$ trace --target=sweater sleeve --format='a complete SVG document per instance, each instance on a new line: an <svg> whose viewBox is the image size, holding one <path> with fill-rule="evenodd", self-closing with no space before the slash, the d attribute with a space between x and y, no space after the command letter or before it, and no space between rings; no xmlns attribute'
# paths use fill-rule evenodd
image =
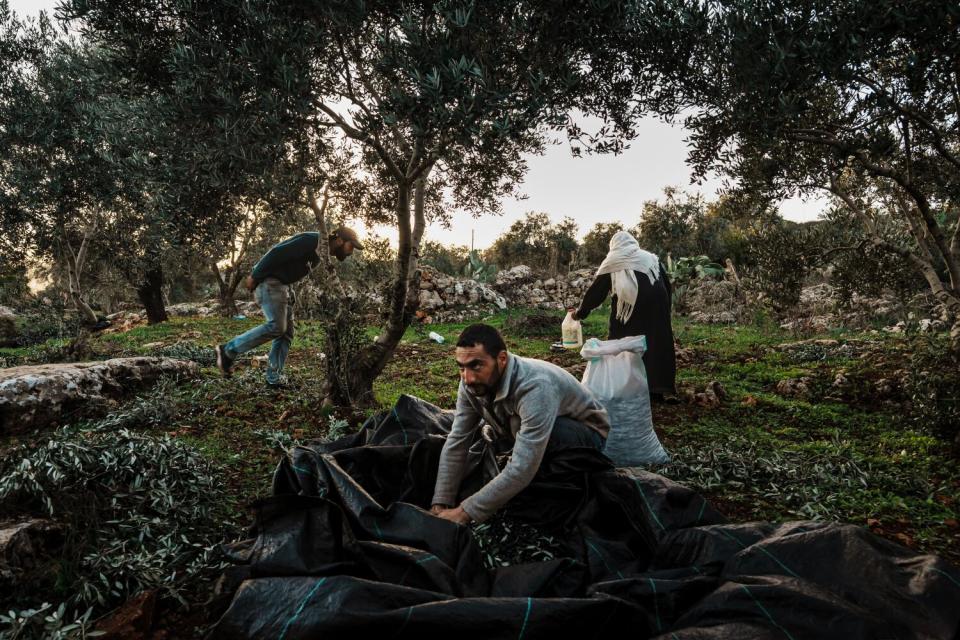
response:
<svg viewBox="0 0 960 640"><path fill-rule="evenodd" d="M552 391L539 387L528 391L518 402L517 408L521 423L509 462L501 472L476 493L462 502L461 507L475 522L483 522L518 493L528 486L539 469L559 410L559 403Z"/></svg>
<svg viewBox="0 0 960 640"><path fill-rule="evenodd" d="M252 277L258 282L261 282L268 277L281 265L284 260L288 250L283 244L277 244L267 251L254 266L251 273Z"/></svg>
<svg viewBox="0 0 960 640"><path fill-rule="evenodd" d="M252 276L258 283L271 276L278 277L287 274L294 274L294 277L287 277L291 281L297 278L310 270L305 266L309 264L311 270L319 261L316 251L316 241L309 233L300 234L273 246L253 267Z"/></svg>
<svg viewBox="0 0 960 640"><path fill-rule="evenodd" d="M452 506L456 504L456 498L463 478L469 446L480 421L480 415L465 396L467 392L461 383L458 393L456 412L452 426L441 452L434 495L432 503Z"/></svg>
<svg viewBox="0 0 960 640"><path fill-rule="evenodd" d="M610 274L602 274L596 277L594 281L585 293L582 302L576 312L576 316L580 319L585 319L590 313L594 309L601 305L611 291L612 286L612 282Z"/></svg>

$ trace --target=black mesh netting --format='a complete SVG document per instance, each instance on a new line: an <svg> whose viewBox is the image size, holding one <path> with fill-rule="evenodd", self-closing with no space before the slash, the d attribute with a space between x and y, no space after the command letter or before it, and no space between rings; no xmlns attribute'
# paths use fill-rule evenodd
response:
<svg viewBox="0 0 960 640"><path fill-rule="evenodd" d="M456 638L654 638L665 639L775 638L800 639L960 638L960 572L937 556L918 555L855 526L813 522L730 524L696 492L663 477L637 469L612 469L604 457L588 450L568 450L549 461L549 467L497 517L516 524L495 529L505 538L534 524L551 542L547 560L494 568L470 529L428 514L439 456L453 414L404 395L393 410L371 418L360 432L331 443L293 449L274 474L274 497L258 503L255 537L232 546L229 554L237 564L226 572L221 587L225 612L212 631L213 638ZM462 493L469 496L489 477L488 461L478 441ZM524 541L496 540L499 545L512 542L522 549Z"/></svg>

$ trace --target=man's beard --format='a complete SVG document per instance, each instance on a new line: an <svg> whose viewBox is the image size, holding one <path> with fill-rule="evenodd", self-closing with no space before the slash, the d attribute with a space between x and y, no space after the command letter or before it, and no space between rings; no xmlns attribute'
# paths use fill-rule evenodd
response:
<svg viewBox="0 0 960 640"><path fill-rule="evenodd" d="M482 397L487 395L498 386L502 376L502 371L497 360L494 364L496 372L495 376L488 384L468 385L469 389L474 396Z"/></svg>
<svg viewBox="0 0 960 640"><path fill-rule="evenodd" d="M337 260L341 262L345 260L349 256L345 252L342 246L334 248L333 254L337 259Z"/></svg>

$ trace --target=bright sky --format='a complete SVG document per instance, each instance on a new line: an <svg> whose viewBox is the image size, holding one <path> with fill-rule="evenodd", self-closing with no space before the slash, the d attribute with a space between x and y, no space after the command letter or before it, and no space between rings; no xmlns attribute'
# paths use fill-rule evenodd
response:
<svg viewBox="0 0 960 640"><path fill-rule="evenodd" d="M463 214L454 214L450 230L433 225L427 229L426 237L447 244L469 245L473 231L475 246L480 249L486 248L515 221L529 211L544 211L556 222L569 215L578 221L581 236L597 222L620 222L629 227L636 225L644 201L661 198L663 188L670 185L701 193L713 200L721 182L714 178L699 186L690 184L691 172L686 163L686 130L649 117L639 123L639 136L624 153L617 156L604 155L573 158L565 144L550 147L544 155L528 157L529 171L522 189L528 199L503 201L503 216L475 219ZM796 221L815 219L825 207L825 201L791 199L781 203L781 211L785 218ZM35 15L41 10L52 10L58 0L10 0L10 7L20 15ZM388 229L374 230L394 241L396 233Z"/></svg>

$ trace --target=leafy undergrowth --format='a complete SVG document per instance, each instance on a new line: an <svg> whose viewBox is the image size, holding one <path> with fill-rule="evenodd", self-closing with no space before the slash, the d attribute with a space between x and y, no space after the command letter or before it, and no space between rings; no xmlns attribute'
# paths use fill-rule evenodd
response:
<svg viewBox="0 0 960 640"><path fill-rule="evenodd" d="M675 331L681 349L678 381L695 385L718 380L729 394L719 406L654 405L655 425L674 462L656 470L700 490L733 520L825 519L867 526L878 534L921 551L935 552L960 565L960 476L949 430L960 387L942 356L944 337L920 338L874 333L836 333L801 341L773 326L706 326L676 320ZM300 322L287 365L290 387L281 391L267 390L257 363L267 346L241 358L232 379L223 379L215 368L212 346L256 324L256 320L177 318L161 325L137 327L127 332L93 336L87 346L92 358L140 354L194 358L202 366L200 379L184 383L166 381L124 405L106 420L116 429L134 429L188 446L220 470L223 501L220 522L248 522L245 505L267 493L280 449L295 441L331 437L353 430L368 415L322 412L323 332L315 322ZM455 339L466 323L412 327L374 388L381 408L391 406L403 392L449 408L454 404L458 375L453 359ZM556 334L526 337L507 332L508 347L517 354L548 359L579 374L584 363L576 352L550 352L550 343L559 340L562 312L556 311ZM503 546L504 529L491 528L485 558L489 565L550 553L549 540ZM608 310L600 310L585 322L584 337L605 335ZM785 395L776 388L785 379L806 379L806 394ZM490 324L516 326L518 311L485 318ZM30 350L5 350L0 356L19 362L31 362ZM426 337L431 329L446 338L440 345Z"/></svg>
<svg viewBox="0 0 960 640"><path fill-rule="evenodd" d="M53 522L64 538L58 548L51 549L46 565L14 578L19 588L2 597L4 636L13 638L66 637L88 634L92 614L103 612L146 590L155 590L163 599L186 605L203 597L200 590L210 585L222 566L217 544L235 537L240 528L226 508L228 500L221 469L186 442L167 435L116 428L117 419L75 428L66 428L11 451L0 462L0 515L9 518L42 517Z"/></svg>
<svg viewBox="0 0 960 640"><path fill-rule="evenodd" d="M893 336L881 333L837 334L799 341L778 331L762 332L750 327L711 327L681 323L676 334L682 344L695 345L695 361L679 370L678 378L697 384L718 379L730 396L718 407L654 405L656 429L675 460L657 471L702 490L734 519L786 520L813 519L847 522L870 527L876 533L916 549L937 553L960 565L960 476L953 436L947 425L953 423L960 391L960 369L946 353L946 337ZM776 389L780 380L806 378L809 393L785 396ZM927 371L940 367L935 376Z"/></svg>

